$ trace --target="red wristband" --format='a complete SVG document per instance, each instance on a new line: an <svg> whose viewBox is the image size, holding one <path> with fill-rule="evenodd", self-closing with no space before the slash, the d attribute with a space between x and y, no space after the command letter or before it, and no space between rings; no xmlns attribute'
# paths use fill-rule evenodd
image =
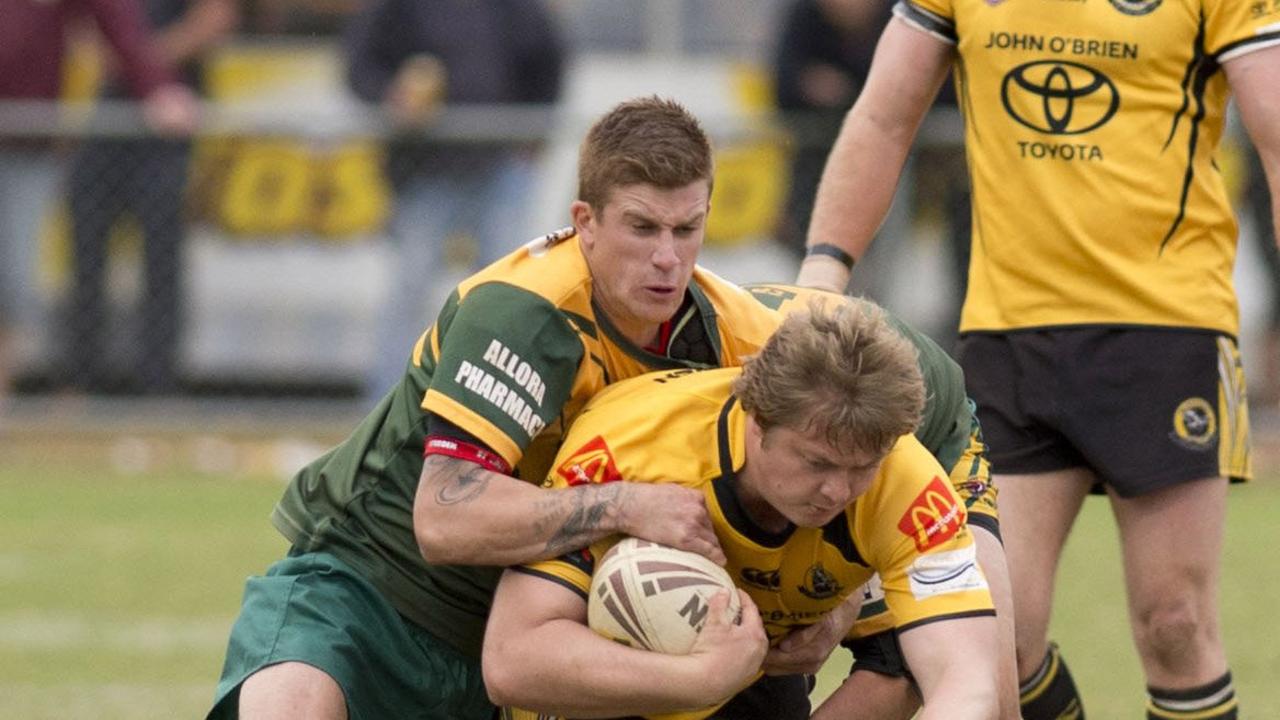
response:
<svg viewBox="0 0 1280 720"><path fill-rule="evenodd" d="M442 455L475 463L490 471L507 475L511 475L511 467L504 458L488 449L450 436L427 436L424 443L424 457L430 455Z"/></svg>

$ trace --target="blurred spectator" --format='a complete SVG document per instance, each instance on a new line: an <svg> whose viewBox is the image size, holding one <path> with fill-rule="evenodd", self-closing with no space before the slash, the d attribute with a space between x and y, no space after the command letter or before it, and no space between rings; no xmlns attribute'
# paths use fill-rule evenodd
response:
<svg viewBox="0 0 1280 720"><path fill-rule="evenodd" d="M241 0L244 31L255 34L280 35L337 36L353 16L367 3L360 0Z"/></svg>
<svg viewBox="0 0 1280 720"><path fill-rule="evenodd" d="M173 133L189 130L196 122L196 105L190 91L174 82L170 70L148 37L145 21L136 0L5 0L0 25L0 101L52 101L60 98L67 29L83 16L91 18L109 42L132 97L144 99L144 118L155 129ZM0 397L6 395L10 382L14 333L26 321L35 298L33 281L38 230L48 201L58 180L58 167L48 139L0 137Z"/></svg>
<svg viewBox="0 0 1280 720"><path fill-rule="evenodd" d="M777 238L799 258L804 252L808 223L816 190L827 156L839 130L845 114L860 92L868 73L879 34L891 16L892 0L796 0L786 10L774 64L774 77L778 108L782 110L795 142L792 158L789 194L782 215Z"/></svg>
<svg viewBox="0 0 1280 720"><path fill-rule="evenodd" d="M1262 375L1256 398L1258 405L1277 407L1280 403L1280 255L1272 219L1271 199L1263 167L1256 151L1248 150L1246 205L1254 230L1253 234L1263 261L1263 270L1266 277L1271 305L1266 314L1262 348Z"/></svg>
<svg viewBox="0 0 1280 720"><path fill-rule="evenodd" d="M787 8L774 65L777 102L794 140L789 191L776 237L798 257L802 257L815 194L828 154L846 114L861 91L871 65L879 35L892 14L893 0L796 0ZM917 210L936 210L945 227L954 285L957 289L948 319L930 332L948 350L954 342L960 304L967 284L971 215L968 177L961 138L957 135L953 142L919 146L913 154L913 167L923 170L912 175ZM940 91L933 108L956 112L955 86L947 82ZM937 208L923 206L924 202L938 204Z"/></svg>
<svg viewBox="0 0 1280 720"><path fill-rule="evenodd" d="M373 400L401 378L412 344L449 285L444 274L446 240L454 233L467 232L477 243L473 268L492 261L539 233L523 225L534 170L531 146L508 142L443 143L424 138L420 132L444 106L508 103L550 103L558 99L564 54L556 29L542 4L533 0L431 0L375 0L354 22L348 37L348 80L354 92L365 101L379 104L403 133L389 150L387 172L397 194L396 207L389 231L397 255L387 304L382 310L367 394Z"/></svg>
<svg viewBox="0 0 1280 720"><path fill-rule="evenodd" d="M98 138L87 140L74 157L69 182L72 223L72 277L64 359L69 382L76 389L94 392L115 389L135 389L154 394L175 390L183 305L184 198L192 144L189 137L146 137L142 138ZM146 15L155 33L153 43L164 61L179 71L179 81L192 90L201 90L201 58L230 34L237 20L235 0L142 0ZM128 365L131 375L125 378L113 377L111 367L111 305L105 286L110 237L120 218L132 214L141 230L145 289L138 301L140 307ZM111 99L128 97L124 86L114 77L105 88L104 97Z"/></svg>

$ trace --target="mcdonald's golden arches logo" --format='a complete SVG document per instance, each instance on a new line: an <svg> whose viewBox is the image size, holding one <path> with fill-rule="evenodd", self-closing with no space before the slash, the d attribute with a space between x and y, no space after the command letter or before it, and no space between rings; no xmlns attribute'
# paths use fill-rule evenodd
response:
<svg viewBox="0 0 1280 720"><path fill-rule="evenodd" d="M940 477L935 476L927 486L918 494L899 521L898 526L903 533L913 538L918 551L923 552L952 538L960 529L965 522L966 516L963 505L959 503L952 490Z"/></svg>
<svg viewBox="0 0 1280 720"><path fill-rule="evenodd" d="M567 460L558 467L556 471L571 486L593 483L603 483L623 480L617 468L612 454L602 436L596 436L582 446Z"/></svg>

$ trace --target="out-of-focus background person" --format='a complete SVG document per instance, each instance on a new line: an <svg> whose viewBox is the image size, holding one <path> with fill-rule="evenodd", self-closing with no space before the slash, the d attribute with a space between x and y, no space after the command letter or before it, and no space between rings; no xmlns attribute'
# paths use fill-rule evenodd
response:
<svg viewBox="0 0 1280 720"><path fill-rule="evenodd" d="M540 0L432 0L374 0L352 25L347 38L348 80L353 91L363 100L380 105L398 133L387 153L386 173L395 190L396 206L388 228L395 255L394 276L378 318L373 360L365 395L375 401L402 375L416 331L449 291L448 252L450 239L463 232L472 239L462 269L476 270L545 230L527 227L525 210L535 181L533 156L538 144L483 138L459 142L421 136L421 131L445 108L491 105L551 104L559 97L564 51L557 31Z"/></svg>
<svg viewBox="0 0 1280 720"><path fill-rule="evenodd" d="M795 0L786 9L778 39L773 67L773 80L777 106L791 132L795 146L791 154L789 191L777 232L777 240L789 249L797 259L803 257L813 201L825 162L847 110L857 98L869 72L877 38L891 16L892 0Z"/></svg>
<svg viewBox="0 0 1280 720"><path fill-rule="evenodd" d="M170 65L151 37L137 0L14 0L6 3L0 25L0 101L50 101L59 98L63 85L63 65L70 33L77 24L92 23L107 40L130 96L142 100L144 116L153 129L162 132L189 132L195 124L195 106L189 90L175 82ZM60 172L57 156L52 152L51 137L30 131L24 137L0 137L0 400L10 386L15 326L31 316L38 230L47 204L57 186ZM47 113L42 118L38 107L10 106L14 115L35 115L37 124L54 119Z"/></svg>
<svg viewBox="0 0 1280 720"><path fill-rule="evenodd" d="M179 389L178 344L181 336L184 304L185 196L193 140L189 136L132 138L96 137L82 144L73 156L68 186L71 220L71 279L63 342L63 382L73 389L93 393L122 390L169 395ZM207 54L225 40L237 22L238 8L233 0L141 0L154 35L153 44L163 60L177 71L179 83L202 95L202 61ZM113 231L126 216L133 219L140 231L144 282L135 301L137 321L118 332L106 286L109 245ZM120 77L109 77L102 97L119 100L129 97ZM112 338L120 338L123 348L112 347ZM122 353L121 363L111 362Z"/></svg>

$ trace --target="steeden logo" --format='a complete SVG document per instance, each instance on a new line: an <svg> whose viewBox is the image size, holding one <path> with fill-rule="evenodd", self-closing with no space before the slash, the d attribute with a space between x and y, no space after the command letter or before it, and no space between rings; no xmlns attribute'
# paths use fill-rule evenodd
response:
<svg viewBox="0 0 1280 720"><path fill-rule="evenodd" d="M965 522L966 514L962 505L957 502L953 493L940 477L935 476L913 501L899 521L898 526L901 532L914 539L918 551L923 552L944 542L955 536Z"/></svg>
<svg viewBox="0 0 1280 720"><path fill-rule="evenodd" d="M612 454L602 436L596 436L582 446L567 460L558 467L556 471L571 486L581 485L589 483L605 483L623 480Z"/></svg>

